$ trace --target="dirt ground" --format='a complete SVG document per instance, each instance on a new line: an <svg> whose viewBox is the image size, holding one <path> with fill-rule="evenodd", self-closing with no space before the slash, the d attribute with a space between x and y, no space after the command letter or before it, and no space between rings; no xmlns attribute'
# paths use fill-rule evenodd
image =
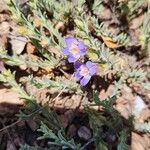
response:
<svg viewBox="0 0 150 150"><path fill-rule="evenodd" d="M39 133L35 131L39 128L39 124L33 120L23 121L18 120L17 114L18 114L20 109L22 109L24 105L18 94L10 91L7 85L0 83L0 150L6 149L7 150L17 150L22 144L37 145L44 146L44 141L38 141L37 138ZM88 139L91 135L91 132L87 125L88 120L86 115L83 110L83 106L86 100L83 96L75 95L66 95L64 96L59 96L51 107L57 112L60 123L65 128L67 133L70 137L74 137L78 138L78 132L81 127L86 127L86 132L84 136ZM121 96L117 100L115 107L120 113L126 119L136 107L143 106L139 111L135 119L137 123L142 123L150 121L150 91L141 88L141 87L134 85L133 89L132 87L124 86L121 92ZM10 13L6 4L4 0L0 0L0 46L5 48L9 51L13 48L18 49L18 53L25 51L32 55L32 51L34 51L34 46L29 43L25 41L18 40L17 25L10 19ZM132 132L131 137L131 150L150 150L150 134L148 133ZM128 27L131 34L134 42L137 43L138 41L139 28L142 23L144 18L144 14L140 13L136 18L132 19ZM28 92L33 94L36 96L37 100L41 104L45 102L47 90L40 90L25 83L25 87ZM113 85L109 84L107 88L101 88L99 98L104 99L112 93ZM109 9L105 8L104 12L99 16L108 22L108 24L111 19L112 15ZM23 65L19 75L21 81L23 81ZM143 66L143 69L150 73L150 66ZM98 111L101 109L96 106L94 109ZM141 64L143 60L135 63ZM147 80L150 81L150 76L148 76ZM25 39L22 36L21 39ZM136 51L134 54L136 55Z"/></svg>

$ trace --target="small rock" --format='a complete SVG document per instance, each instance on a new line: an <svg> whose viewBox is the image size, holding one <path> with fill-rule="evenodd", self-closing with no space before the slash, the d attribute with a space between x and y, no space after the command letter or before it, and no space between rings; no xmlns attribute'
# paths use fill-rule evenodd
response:
<svg viewBox="0 0 150 150"><path fill-rule="evenodd" d="M79 128L78 132L78 136L82 139L86 141L90 139L92 135L90 129L89 129L85 126L83 126Z"/></svg>
<svg viewBox="0 0 150 150"><path fill-rule="evenodd" d="M58 31L59 29L63 31L65 28L64 23L62 22L58 22L55 27Z"/></svg>
<svg viewBox="0 0 150 150"><path fill-rule="evenodd" d="M139 96L138 95L135 99L135 101L134 105L135 103L134 107L133 114L136 116L140 114L143 110L144 109L146 108L146 105L143 99Z"/></svg>
<svg viewBox="0 0 150 150"><path fill-rule="evenodd" d="M25 64L19 66L21 70L26 70L27 69L27 65Z"/></svg>
<svg viewBox="0 0 150 150"><path fill-rule="evenodd" d="M128 117L132 115L133 107L133 103L135 99L135 97L132 92L132 89L130 88L126 85L124 85L121 90L121 96L117 98L116 103L115 107L114 105L115 108L121 115L122 116L127 119Z"/></svg>
<svg viewBox="0 0 150 150"><path fill-rule="evenodd" d="M150 146L149 138L147 134L140 135L136 133L132 132L132 136L131 139L132 137L131 142L132 142L131 145L131 150L149 150Z"/></svg>
<svg viewBox="0 0 150 150"><path fill-rule="evenodd" d="M4 11L7 11L8 9L8 7L6 3L6 0L0 0L0 13Z"/></svg>
<svg viewBox="0 0 150 150"><path fill-rule="evenodd" d="M30 11L29 6L27 2L30 0L16 0L16 3L19 8L26 17L27 17L29 11L29 9Z"/></svg>
<svg viewBox="0 0 150 150"><path fill-rule="evenodd" d="M7 14L0 14L0 23L4 22L5 21L10 21L10 16Z"/></svg>
<svg viewBox="0 0 150 150"><path fill-rule="evenodd" d="M38 59L39 58L35 55L31 54L29 56L31 57L28 59L32 59L33 61L37 61ZM39 67L37 66L32 66L31 69L36 72L37 70L38 72Z"/></svg>
<svg viewBox="0 0 150 150"><path fill-rule="evenodd" d="M32 54L36 52L36 50L35 46L30 43L27 43L26 49L28 54Z"/></svg>
<svg viewBox="0 0 150 150"><path fill-rule="evenodd" d="M55 110L57 108L70 109L74 109L72 110L79 108L81 104L82 96L77 95L73 95L72 98L68 97L62 98L64 99L60 98L56 99L54 105Z"/></svg>
<svg viewBox="0 0 150 150"><path fill-rule="evenodd" d="M144 14L140 15L140 16L133 19L131 21L129 27L130 25L130 29L135 29L139 28L142 24L144 19Z"/></svg>
<svg viewBox="0 0 150 150"><path fill-rule="evenodd" d="M23 51L27 42L27 39L25 37L17 36L10 36L10 40L11 38L10 43L11 43L13 52L17 54L21 54Z"/></svg>
<svg viewBox="0 0 150 150"><path fill-rule="evenodd" d="M148 107L144 109L140 114L141 115L136 116L136 118L134 118L135 122L143 123L148 120L149 120L150 116L150 109Z"/></svg>
<svg viewBox="0 0 150 150"><path fill-rule="evenodd" d="M74 137L76 135L77 129L75 125L73 124L71 124L68 129L67 134L70 138Z"/></svg>
<svg viewBox="0 0 150 150"><path fill-rule="evenodd" d="M8 34L10 29L10 27L9 23L5 21L6 22L2 22L0 25L0 33L1 35L6 34Z"/></svg>
<svg viewBox="0 0 150 150"><path fill-rule="evenodd" d="M121 115L122 116L127 119L129 118L129 115L130 117L132 113L131 109L132 111L132 105L128 104L119 104L115 106L115 108Z"/></svg>
<svg viewBox="0 0 150 150"><path fill-rule="evenodd" d="M80 105L81 104L82 97L78 95L73 95L71 99L68 100L72 100L70 101L70 104L73 104L71 105L71 109L75 109L78 108ZM69 104L69 101L68 101L68 104ZM73 101L71 102L71 101Z"/></svg>
<svg viewBox="0 0 150 150"><path fill-rule="evenodd" d="M103 12L100 13L98 17L103 20L110 20L112 16L110 9L104 9Z"/></svg>
<svg viewBox="0 0 150 150"><path fill-rule="evenodd" d="M23 105L23 101L19 98L19 94L15 93L16 92L11 92L7 89L0 89L0 105L2 103L6 103L14 105Z"/></svg>
<svg viewBox="0 0 150 150"><path fill-rule="evenodd" d="M106 99L110 96L111 96L114 90L114 86L112 85L110 85L107 90L106 92L103 88L100 92L99 97L101 100L105 100Z"/></svg>
<svg viewBox="0 0 150 150"><path fill-rule="evenodd" d="M0 47L4 49L6 49L7 45L7 34L3 34L2 37L0 34Z"/></svg>
<svg viewBox="0 0 150 150"><path fill-rule="evenodd" d="M129 33L131 38L132 45L139 45L139 40L140 32L141 32L140 28L138 28L135 30L129 29Z"/></svg>

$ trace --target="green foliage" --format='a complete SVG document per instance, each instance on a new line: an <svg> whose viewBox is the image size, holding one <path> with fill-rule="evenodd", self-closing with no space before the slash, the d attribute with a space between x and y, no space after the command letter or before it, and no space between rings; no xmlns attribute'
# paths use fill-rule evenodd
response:
<svg viewBox="0 0 150 150"><path fill-rule="evenodd" d="M0 74L0 81L10 83L8 84L12 86L12 90L19 93L22 98L26 100L26 108L23 110L19 112L21 113L17 116L21 119L24 120L33 119L37 121L43 121L43 123L46 123L41 125L41 128L38 130L44 133L43 137L38 138L40 139L45 138L49 138L57 141L53 142L50 142L49 145L56 145L60 147L61 145L62 149L69 148L74 149L72 150L77 150L79 149L79 145L75 145L74 141L65 139L62 134L61 135L62 130L57 119L57 117L55 113L50 110L47 106L43 107L42 107L38 104L36 102L33 97L28 96L27 94L22 88L15 80L14 78L14 74L11 74L11 72L6 70L2 73L4 74ZM30 149L30 148L34 150L35 148L36 147L31 147L26 145L21 148L22 149ZM59 133L58 134L57 137L52 131L53 130ZM53 129L51 130L45 125L45 124L46 124L47 124ZM41 148L37 148L38 150L43 149Z"/></svg>
<svg viewBox="0 0 150 150"><path fill-rule="evenodd" d="M93 14L97 14L97 15L103 11L103 9L102 0L94 0L94 2L92 6L92 11L95 13Z"/></svg>
<svg viewBox="0 0 150 150"><path fill-rule="evenodd" d="M79 85L76 83L74 82L76 81L71 81L67 79L66 80L62 79L57 78L59 79L55 81L50 79L48 76L43 76L42 79L34 79L34 78L30 76L27 80L28 80L28 82L40 89L46 89L46 88L51 90L51 92L54 91L52 92L57 92L63 90L63 92L75 92L79 94L79 93L83 93L82 92Z"/></svg>
<svg viewBox="0 0 150 150"><path fill-rule="evenodd" d="M146 14L145 13L145 17L141 31L140 40L140 42L142 46L142 51L143 49L142 54L148 58L148 59L149 61L150 54L150 28L149 30L150 22L150 8L148 8L148 10ZM150 63L148 60L148 64L150 64Z"/></svg>
<svg viewBox="0 0 150 150"><path fill-rule="evenodd" d="M35 69L33 68L38 67L45 69L43 68L50 67L48 68L53 68L57 67L58 63L59 64L58 60L54 59L56 58L50 57L50 60L42 60L42 58L35 60L27 55L22 55L18 56L17 54L14 54L11 56L8 55L6 50L0 49L0 54L1 60L2 58L5 62L7 64L11 66L20 66L22 65L28 67L26 68L31 68Z"/></svg>
<svg viewBox="0 0 150 150"><path fill-rule="evenodd" d="M40 18L39 19L39 20L41 27L39 31L36 27L36 24L34 24L34 21L31 16L30 16L26 18L22 12L21 12L17 6L17 5L14 0L11 0L9 4L10 5L10 9L12 13L15 17L15 18L20 19L16 21L19 23L21 23L20 30L21 33L26 35L27 36L31 39L31 41L35 40L40 47L40 41L42 41L46 42L46 46L50 46L50 45L54 47L59 48L64 45L64 41L62 37L60 32L56 29L52 23L47 21L48 20L48 16L47 15L42 13L41 10L36 7L36 11L33 11L34 15ZM46 29L50 32L50 37L47 37L44 32L45 28ZM57 37L58 42L57 44L55 37L56 39ZM35 2L34 6L36 4ZM59 53L61 53L60 51ZM21 17L18 17L19 16Z"/></svg>
<svg viewBox="0 0 150 150"><path fill-rule="evenodd" d="M107 29L108 27L103 23L105 22L102 22L99 24L98 18L94 17L91 17L91 22L93 29L95 32L95 33L98 37L103 36L112 38L113 42L117 42L119 44L125 45L125 46L129 45L129 40L130 42L129 36L125 33L122 32L117 34L116 33L111 31L110 33Z"/></svg>
<svg viewBox="0 0 150 150"><path fill-rule="evenodd" d="M134 126L135 130L137 130L139 132L143 132L150 133L150 122L146 123L135 123Z"/></svg>
<svg viewBox="0 0 150 150"><path fill-rule="evenodd" d="M93 37L93 30L95 35L102 38L105 37L109 37L112 41L125 46L129 45L129 37L124 33L112 33L107 30L107 26L105 26L104 22L99 23L98 17L92 16L88 16L87 11L87 6L85 0L73 2L66 0L60 2L58 1L47 1L43 0L39 2L40 1L34 0L30 2L29 1L29 5L32 9L32 15L37 17L40 23L40 30L36 27L35 22L30 15L26 18L16 5L15 1L11 0L10 6L11 10L14 15L16 14L20 15L23 22L23 26L29 30L31 34L27 34L27 37L34 43L38 50L46 59L44 60L39 60L36 62L32 62L30 59L24 62L24 63L18 60L24 60L22 56L17 57L13 64L17 64L15 61L17 60L21 63L28 65L29 64L39 66L43 68L47 66L51 66L54 68L59 65L59 64L64 57L60 49L65 45L64 40L61 33L55 28L55 24L59 23L60 20L56 18L61 18L60 15L65 16L69 19L70 18L74 19L76 35L76 37L82 38L83 41L89 46L89 50L88 57L95 62L101 64L105 63L105 75L112 73L117 76L121 76L124 74L129 75L129 78L131 78L135 81L140 83L144 81L144 77L141 72L134 69L136 68L126 69L129 71L124 70L124 64L127 62L123 62L123 57L121 61L119 52L116 54L109 49L105 47L103 43L100 40ZM93 10L98 9L99 6L102 5L102 1L97 1L95 0L92 6ZM46 29L51 35L46 36L44 30ZM62 19L63 24L70 21ZM11 59L5 55L2 58ZM51 14L52 20L49 20L49 15ZM64 8L69 5L68 10ZM45 43L43 48L42 41ZM128 78L126 75L126 79ZM60 88L61 90L61 83ZM8 62L10 61L5 61Z"/></svg>
<svg viewBox="0 0 150 150"><path fill-rule="evenodd" d="M141 69L136 68L135 66L131 64L131 65L127 63L127 61L131 61L126 59L126 56L122 57L124 56L120 53L115 53L112 51L97 39L92 36L92 32L89 28L90 25L88 24L91 24L92 28L98 37L107 37L112 38L112 41L117 43L122 44L127 46L128 44L130 45L129 41L129 37L126 34L122 33L115 35L117 34L107 32L107 27L105 27L103 21L100 25L97 18L95 17L87 18L89 17L85 15L87 14L84 14L82 15L76 19L75 18L75 23L77 27L76 29L76 33L77 37L79 37L83 39L85 43L89 46L89 51L88 55L89 59L100 64L105 64L105 71L104 75L111 74L118 76L123 77L124 82L128 80L129 79L135 83L139 83L144 85L143 82L146 78L146 73Z"/></svg>
<svg viewBox="0 0 150 150"><path fill-rule="evenodd" d="M127 1L122 1L120 4L121 8L123 13L127 15L129 17L131 18L136 16L134 15L137 14L140 8L141 9L143 6L144 8L144 5L148 4L148 0L129 0Z"/></svg>
<svg viewBox="0 0 150 150"><path fill-rule="evenodd" d="M65 138L64 134L63 132L65 131L59 130L57 134L56 134L51 130L44 124L42 123L40 127L41 128L37 130L40 132L42 132L43 136L39 137L38 140L47 139L49 140L48 144L48 148L34 147L29 146L27 145L23 145L21 146L21 150L30 150L28 149L35 150L43 150L41 149L48 150L54 150L54 149L58 150L62 149L63 150L67 149L74 150L80 150L80 146L78 143L77 145L75 144L73 139L70 140Z"/></svg>
<svg viewBox="0 0 150 150"><path fill-rule="evenodd" d="M36 146L37 147L26 145L22 145L20 149L21 150L50 150L50 149L38 147Z"/></svg>
<svg viewBox="0 0 150 150"><path fill-rule="evenodd" d="M150 83L144 83L144 88L148 90L150 90Z"/></svg>
<svg viewBox="0 0 150 150"><path fill-rule="evenodd" d="M71 14L73 6L72 6L70 1L68 0L63 0L59 1L53 0L49 1L45 0L37 1L38 0L34 0L30 2L30 6L35 6L36 4L35 12L38 9L40 9L44 11L49 13L49 14L53 16L54 19L56 19L56 21L62 21L66 20L67 22L66 18L67 20L68 18Z"/></svg>
<svg viewBox="0 0 150 150"><path fill-rule="evenodd" d="M10 0L8 4L12 15L13 20L15 20L18 26L18 31L20 35L26 37L28 42L31 42L37 50L36 54L38 59L34 60L27 54L16 54L13 50L13 54L9 55L7 51L3 49L0 49L0 59L7 65L0 75L0 82L3 82L11 87L10 89L18 93L27 106L21 110L18 116L20 119L25 120L33 119L37 122L41 124L39 131L42 135L38 140L44 139L48 140L48 146L45 150L63 149L82 150L90 143L94 142L97 150L106 150L116 148L119 150L128 150L128 143L127 143L131 130L136 130L140 132L150 132L149 123L141 124L135 124L133 129L133 122L132 117L127 120L121 117L119 113L113 107L117 99L124 84L137 84L149 90L150 85L146 83L147 77L146 79L147 73L142 68L138 67L137 61L129 61L135 58L123 52L118 48L125 48L132 46L132 42L128 34L120 30L112 32L108 30L108 26L98 18L99 13L102 13L104 6L104 2L101 0L94 0L93 2L84 0L32 0L27 2L27 4L30 9L26 16L16 2L15 0ZM88 47L88 54L80 61L90 60L95 63L97 63L99 71L97 75L109 82L109 79L113 80L114 88L113 94L109 97L102 101L98 96L98 92L93 91L93 101L95 102L94 106L99 106L103 111L98 112L90 108L91 104L86 110L89 117L89 123L93 133L93 137L84 145L76 144L74 140L67 137L64 129L60 125L56 113L49 108L49 104L55 100L62 93L85 95L86 89L80 87L80 86L73 77L73 69L66 69L70 79L58 75L56 78L54 69L61 72L62 68L62 62L65 58L62 50L65 46L64 36L68 36L69 34L83 41ZM49 90L51 94L58 93L56 97L43 106L37 103L34 95L29 95L26 91L23 84L16 81L15 72L5 69L10 66L23 66L22 65L31 70L30 71L31 75L23 78L31 85L39 89L44 89ZM120 5L117 7L127 19L131 19L147 1L139 0L129 0L120 2ZM149 9L145 15L145 19L141 28L140 43L144 55L148 57L149 51L150 32L149 28L150 18L150 12ZM55 76L44 75L34 78L40 74L31 71L37 68L37 72L42 70L51 69L54 75ZM44 148L25 145L21 146L21 150L44 150ZM64 60L63 62L66 66L68 65ZM13 71L16 67L11 67ZM110 142L108 139L109 136Z"/></svg>
<svg viewBox="0 0 150 150"><path fill-rule="evenodd" d="M33 119L38 122L42 122L41 121L51 127L51 129L57 132L61 129L56 113L51 110L47 105L43 106L41 106L34 101L32 100L33 101L28 101L28 102L25 109L21 110L20 113L19 115L18 113L18 117L23 120L26 120Z"/></svg>
<svg viewBox="0 0 150 150"><path fill-rule="evenodd" d="M0 75L0 82L9 83L7 84L11 86L11 90L20 94L20 96L22 99L29 100L34 99L26 93L20 83L19 85L16 81L15 76L15 72L13 73L12 74L10 70L4 70Z"/></svg>
<svg viewBox="0 0 150 150"><path fill-rule="evenodd" d="M137 68L133 69L130 73L129 71L127 75L128 77L128 81L130 78L130 82L135 83L141 83L145 80L146 76L146 72L145 72L141 69L135 69Z"/></svg>
<svg viewBox="0 0 150 150"><path fill-rule="evenodd" d="M73 139L71 140L66 139L62 130L59 130L57 134L57 135L44 124L42 122L42 124L39 130L38 131L43 133L43 136L42 136L38 138L39 140L44 139L48 139L53 140L47 144L51 145L49 146L53 145L57 145L55 146L61 147L61 149L66 149L68 148L72 150L79 150L80 146L81 145L76 145Z"/></svg>
<svg viewBox="0 0 150 150"><path fill-rule="evenodd" d="M95 142L97 149L109 149L109 141L105 142L107 135L111 136L112 133L114 138L115 136L116 138L114 142L113 140L114 144L117 139L118 141L117 148L119 150L126 150L128 149L128 145L126 143L128 137L127 135L129 134L129 130L131 130L132 126L132 122L130 121L126 121L122 118L121 118L119 113L113 108L113 104L115 103L116 97L112 97L102 101L99 99L97 94L94 94L93 100L97 106L102 106L102 107L104 110L104 112L97 112L88 108L89 109L86 109L89 116L90 124L94 134ZM111 143L112 144L113 146L113 143ZM118 136L118 139L117 138Z"/></svg>
<svg viewBox="0 0 150 150"><path fill-rule="evenodd" d="M124 130L123 129L120 133L119 140L118 138L119 144L118 142L117 150L128 150L129 148L127 144L126 145L127 132Z"/></svg>

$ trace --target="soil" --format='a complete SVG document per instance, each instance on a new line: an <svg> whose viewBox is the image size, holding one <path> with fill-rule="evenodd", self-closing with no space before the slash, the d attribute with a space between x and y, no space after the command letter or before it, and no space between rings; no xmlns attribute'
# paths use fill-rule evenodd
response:
<svg viewBox="0 0 150 150"><path fill-rule="evenodd" d="M20 121L16 115L24 106L23 102L16 93L10 91L7 84L1 84L0 87L0 150L15 150L19 149L20 145L24 144L28 144L32 146L38 145L43 146L45 145L45 141L36 140L40 133L36 131L39 127L39 124L32 120L24 121ZM50 107L57 113L59 121L62 127L65 128L67 135L76 139L82 143L84 143L91 137L92 133L89 127L89 123L87 115L83 109L84 104L88 101L86 98L80 95L72 94L61 94ZM150 91L143 89L135 84L133 87L126 86L122 87L121 96L117 98L115 109L120 113L123 118L128 118L133 110L140 105L142 105L144 109L139 110L138 114L135 119L137 123L149 122L150 116ZM0 0L0 46L8 50L11 55L11 48L18 49L17 54L25 52L29 54L33 59L38 59L38 56L36 56L36 50L34 46L30 43L23 37L18 37L18 33L16 31L17 25L12 21L10 17L10 13L4 0ZM131 132L131 150L150 150L150 133L145 133ZM128 25L128 32L129 32L133 42L136 46L139 42L138 40L139 32L139 28L140 28L144 18L144 13L142 13L138 16L137 16L130 21ZM40 90L25 83L26 90L36 96L37 102L42 105L46 102L47 90ZM111 10L107 6L107 0L106 3L106 7L102 14L98 17L103 20L110 25L116 23L117 19L113 17ZM100 93L99 97L103 100L109 96L112 92L113 86L110 82L107 87L105 82L100 89L99 88ZM17 68L21 73L16 75L19 81L24 82L24 75L29 74L28 71L24 73L26 66L20 66L20 68ZM134 52L133 48L124 54L126 55L127 53L132 54L130 56L138 56L138 47L136 47ZM48 67L44 72L53 77L54 75ZM148 75L150 72L150 66L145 66L143 65L143 69L147 71ZM137 65L144 64L143 60L136 61ZM92 106L95 110L100 111L101 108ZM118 28L112 26L111 30L115 30ZM6 66L8 68L15 70L14 67ZM51 94L51 98L55 97L55 94ZM149 83L150 77L147 77L147 81ZM42 69L38 74L43 74ZM94 149L90 145L88 149ZM32 68L36 72L37 68ZM89 100L91 95L89 93Z"/></svg>

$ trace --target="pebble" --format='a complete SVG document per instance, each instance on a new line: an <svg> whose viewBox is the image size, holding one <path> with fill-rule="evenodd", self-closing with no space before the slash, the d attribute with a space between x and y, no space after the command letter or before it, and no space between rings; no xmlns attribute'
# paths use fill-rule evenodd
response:
<svg viewBox="0 0 150 150"><path fill-rule="evenodd" d="M136 96L135 101L134 105L135 103L133 113L136 117L137 116L146 108L146 105L144 101L140 96Z"/></svg>
<svg viewBox="0 0 150 150"><path fill-rule="evenodd" d="M85 126L83 126L79 128L78 132L77 132L79 137L84 140L86 141L90 139L92 135L90 129L89 129Z"/></svg>
<svg viewBox="0 0 150 150"><path fill-rule="evenodd" d="M1 23L0 26L0 35L7 34L9 33L10 27L9 23L5 21Z"/></svg>
<svg viewBox="0 0 150 150"><path fill-rule="evenodd" d="M103 13L101 13L97 16L101 19L104 20L109 20L113 17L112 16L110 9L106 9L106 7L103 11Z"/></svg>
<svg viewBox="0 0 150 150"><path fill-rule="evenodd" d="M8 7L6 3L6 0L0 0L0 7L1 5L0 9L0 13L4 11L7 11L8 9Z"/></svg>
<svg viewBox="0 0 150 150"><path fill-rule="evenodd" d="M23 51L27 42L27 39L24 37L19 36L15 35L17 36L10 36L10 40L11 38L10 42L12 46L12 51L13 49L14 53L19 54L21 54Z"/></svg>

